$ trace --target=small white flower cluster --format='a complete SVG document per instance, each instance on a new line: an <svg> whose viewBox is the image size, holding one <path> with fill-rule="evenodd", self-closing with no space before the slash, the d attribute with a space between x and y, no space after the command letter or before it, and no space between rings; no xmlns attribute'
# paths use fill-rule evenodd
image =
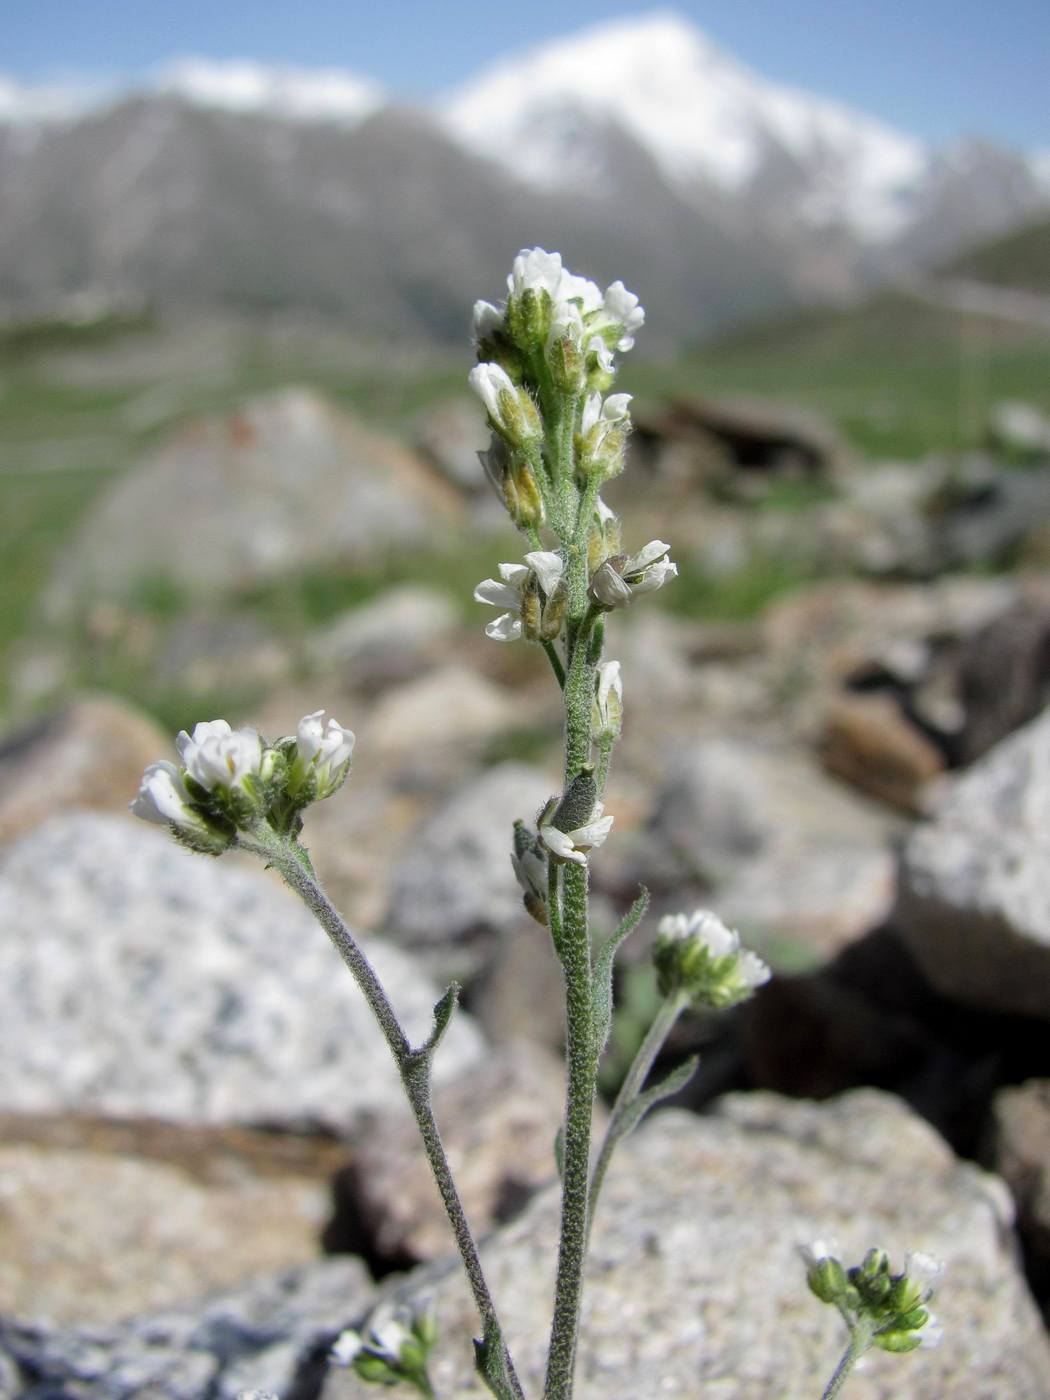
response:
<svg viewBox="0 0 1050 1400"><path fill-rule="evenodd" d="M633 347L635 335L644 323L645 315L638 298L619 281L612 283L603 294L594 282L570 272L562 263L561 255L536 248L522 250L516 257L507 280L508 305L501 309L486 301L475 302L473 317L474 338L479 347L494 337L504 328L508 312L528 294L544 301L552 338L571 338L582 347L585 340L587 353L607 358L611 350L628 351Z"/></svg>
<svg viewBox="0 0 1050 1400"><path fill-rule="evenodd" d="M614 820L613 815L603 815L603 806L599 801L594 807L588 820L573 830L564 833L550 821L542 821L538 828L539 838L549 853L555 860L569 862L583 866L587 866L589 851L602 845L611 831Z"/></svg>
<svg viewBox="0 0 1050 1400"><path fill-rule="evenodd" d="M887 1253L880 1249L870 1249L859 1266L846 1269L841 1262L836 1243L820 1239L799 1246L811 1292L821 1301L836 1307L853 1333L863 1333L869 1346L896 1353L939 1346L944 1329L927 1306L933 1295L936 1282L943 1271L943 1265L920 1250L906 1253L903 1272L893 1274Z"/></svg>
<svg viewBox="0 0 1050 1400"><path fill-rule="evenodd" d="M771 972L766 963L751 951L741 946L739 933L727 927L711 910L699 909L688 915L681 913L664 916L659 923L653 955L662 994L667 995L680 990L697 1006L725 1009L747 999L755 989L769 980Z"/></svg>
<svg viewBox="0 0 1050 1400"><path fill-rule="evenodd" d="M217 855L231 844L236 831L259 821L281 819L286 830L302 807L333 794L347 776L355 735L332 719L323 727L323 710L302 718L296 733L268 746L253 728L234 728L223 719L198 723L191 734L181 730L175 741L182 767L163 760L148 766L130 811L145 820L168 826L179 838L196 849Z"/></svg>
<svg viewBox="0 0 1050 1400"><path fill-rule="evenodd" d="M390 1387L404 1380L428 1396L433 1394L427 1374L427 1360L438 1335L432 1301L426 1300L416 1313L404 1306L384 1305L377 1310L364 1330L346 1329L339 1336L329 1352L329 1359L334 1366L351 1368L364 1380Z"/></svg>

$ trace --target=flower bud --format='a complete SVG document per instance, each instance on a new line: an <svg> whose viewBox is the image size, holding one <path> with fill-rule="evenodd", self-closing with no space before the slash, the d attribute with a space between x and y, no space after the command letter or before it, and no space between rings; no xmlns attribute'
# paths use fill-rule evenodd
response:
<svg viewBox="0 0 1050 1400"><path fill-rule="evenodd" d="M515 386L505 369L493 362L476 365L468 377L470 385L483 401L493 428L513 447L525 448L534 445L542 438L542 426L536 406L527 390Z"/></svg>
<svg viewBox="0 0 1050 1400"><path fill-rule="evenodd" d="M228 849L234 838L234 826L216 814L210 814L190 797L178 768L169 761L160 761L148 766L142 779L138 795L130 805L131 813L145 820L168 826L179 842L200 853L218 855Z"/></svg>
<svg viewBox="0 0 1050 1400"><path fill-rule="evenodd" d="M622 726L622 686L620 662L611 660L601 663L597 668L595 682L595 697L592 718L593 735L597 742L618 739Z"/></svg>

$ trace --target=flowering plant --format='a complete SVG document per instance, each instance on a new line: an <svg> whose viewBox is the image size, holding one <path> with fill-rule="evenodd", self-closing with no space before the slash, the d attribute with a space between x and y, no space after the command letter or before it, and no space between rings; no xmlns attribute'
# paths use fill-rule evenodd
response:
<svg viewBox="0 0 1050 1400"><path fill-rule="evenodd" d="M563 1193L555 1290L544 1394L547 1400L566 1400L573 1392L585 1255L600 1193L615 1147L659 1100L683 1087L697 1066L692 1059L653 1087L646 1080L677 1017L689 1006L720 1010L740 1003L769 977L769 969L709 910L667 916L660 923L655 948L660 1004L613 1105L605 1135L592 1162L592 1117L598 1070L613 1016L613 968L618 949L646 914L644 890L613 931L596 940L589 909L590 863L612 832L615 816L604 809L605 788L623 720L624 692L620 663L604 657L607 616L673 581L678 571L661 539L623 551L620 523L600 492L622 470L630 426L630 394L608 394L615 377L615 354L629 351L645 317L637 298L618 281L604 290L565 269L559 255L536 248L517 255L501 306L479 300L473 311L478 362L468 378L486 410L492 441L479 455L484 470L528 546L521 562L505 562L475 590L475 599L502 611L484 630L496 641L534 643L545 652L563 701L565 745L561 785L532 820L518 819L511 835L509 857L529 915L547 929L564 978L566 1038L566 1111L556 1150ZM182 844L214 856L233 846L253 852L275 869L315 914L358 983L394 1058L452 1228L480 1318L475 1364L486 1387L501 1400L521 1400L524 1394L441 1141L431 1102L431 1065L456 1006L459 988L453 983L435 1006L433 1030L423 1044L410 1043L391 1001L348 926L326 897L301 839L304 809L338 790L349 771L355 736L319 710L301 719L296 733L267 744L256 731L213 720L176 739L181 766L162 761L149 767L132 810L148 820L164 823ZM436 1333L430 1317L394 1316L342 1334L331 1360L380 1385L407 1383L432 1396L426 1361ZM896 1278L897 1326L920 1330L920 1305Z"/></svg>

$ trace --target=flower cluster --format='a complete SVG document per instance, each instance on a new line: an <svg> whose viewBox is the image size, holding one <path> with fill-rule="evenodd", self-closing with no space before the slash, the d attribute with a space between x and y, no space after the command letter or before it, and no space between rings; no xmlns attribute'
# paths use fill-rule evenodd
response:
<svg viewBox="0 0 1050 1400"><path fill-rule="evenodd" d="M329 1353L330 1360L336 1366L352 1368L362 1380L388 1387L404 1382L429 1398L434 1394L427 1371L427 1362L438 1335L433 1308L429 1303L416 1313L405 1307L385 1307L377 1310L364 1332L348 1329L341 1333Z"/></svg>
<svg viewBox="0 0 1050 1400"><path fill-rule="evenodd" d="M501 580L487 579L477 586L473 595L477 601L509 609L486 626L486 634L496 640L508 641L523 638L535 641L551 641L559 635L565 611L567 594L564 582L565 562L560 554L549 551L535 551L525 555L525 565L501 563L499 569Z"/></svg>
<svg viewBox="0 0 1050 1400"><path fill-rule="evenodd" d="M836 1255L835 1247L819 1240L799 1250L806 1266L808 1286L818 1299L839 1309L851 1332L863 1331L868 1344L896 1354L939 1344L942 1328L926 1306L933 1296L934 1283L943 1268L937 1261L918 1251L906 1254L903 1272L893 1274L886 1252L871 1248L860 1265L846 1270Z"/></svg>
<svg viewBox="0 0 1050 1400"><path fill-rule="evenodd" d="M770 969L757 955L741 946L738 933L728 928L712 911L698 909L690 915L680 913L666 916L660 920L653 956L661 995L668 996L679 990L697 1007L725 1009L746 1000L756 988L770 979Z"/></svg>
<svg viewBox="0 0 1050 1400"><path fill-rule="evenodd" d="M490 447L479 455L487 475L515 523L538 545L538 530L549 527L562 544L558 576L566 572L565 551L573 544L587 544L589 601L601 611L621 607L666 582L678 573L663 542L653 541L633 555L620 555L619 521L598 495L601 483L621 473L630 425L630 394L606 394L615 377L614 352L629 351L645 316L636 296L617 281L602 292L596 284L565 269L559 254L535 248L519 252L508 280L508 296L502 307L480 300L474 308L474 337L479 360L468 380L485 407L493 435ZM525 591L531 568L547 598L553 594L533 561L549 553L535 548L523 564L500 564L502 582L487 579L474 594L479 600L510 609L487 633L501 640L523 638L550 643L558 636L565 609L558 601L550 612L536 616L536 599ZM585 496L587 516L578 515Z"/></svg>
<svg viewBox="0 0 1050 1400"><path fill-rule="evenodd" d="M204 853L219 855L233 843L237 832L266 822L281 834L298 834L302 808L335 792L347 776L355 735L332 719L324 727L322 710L302 718L295 733L270 745L252 728L233 729L225 719L198 723L191 734L181 730L175 741L182 766L163 760L148 766L130 810L145 820L168 826L180 842Z"/></svg>

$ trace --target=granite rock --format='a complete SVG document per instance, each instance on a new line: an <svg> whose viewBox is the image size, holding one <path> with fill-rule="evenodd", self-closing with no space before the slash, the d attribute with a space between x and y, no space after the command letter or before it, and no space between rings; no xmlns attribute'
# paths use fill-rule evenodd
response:
<svg viewBox="0 0 1050 1400"><path fill-rule="evenodd" d="M1048 711L994 748L946 790L932 820L916 827L905 848L894 924L932 984L944 995L988 1009L1050 1018L1050 715Z"/></svg>
<svg viewBox="0 0 1050 1400"><path fill-rule="evenodd" d="M156 1116L186 1122L316 1125L345 1131L364 1109L377 1107L401 1092L388 1050L348 972L311 916L275 879L226 857L214 862L181 849L165 834L129 817L75 814L55 818L8 849L0 866L0 904L5 910L5 936L0 945L0 1061L4 1066L1 1107L26 1111L77 1111ZM440 988L431 985L401 952L374 941L367 948L414 1040L425 1036ZM482 1041L468 1016L456 1015L436 1060L436 1074L453 1077L478 1059Z"/></svg>
<svg viewBox="0 0 1050 1400"><path fill-rule="evenodd" d="M907 1249L924 1249L947 1265L935 1307L947 1333L944 1346L905 1357L874 1353L855 1385L869 1400L951 1395L952 1400L1043 1400L1050 1391L1050 1348L1014 1256L1009 1197L1000 1181L959 1160L931 1128L892 1097L865 1089L821 1105L756 1094L729 1096L705 1119L672 1110L660 1114L623 1146L609 1176L596 1221L585 1297L577 1392L581 1400L620 1400L701 1393L726 1400L812 1400L826 1382L845 1344L840 1318L808 1293L796 1246L835 1235L850 1260L877 1243L899 1260ZM558 1196L554 1189L488 1243L482 1255L527 1392L539 1393L547 1329ZM470 1337L476 1324L466 1287L455 1273L405 1285L435 1292L441 1333L432 1374L438 1393L465 1397L485 1394L471 1373ZM331 1371L323 1391L323 1400L346 1400L363 1392L345 1372Z"/></svg>
<svg viewBox="0 0 1050 1400"><path fill-rule="evenodd" d="M467 781L426 820L414 839L406 843L403 857L393 872L385 923L393 938L410 945L450 944L473 936L497 934L523 919L521 892L511 868L510 856L514 819L533 820L547 798L558 789L558 782L533 767L505 762Z"/></svg>

